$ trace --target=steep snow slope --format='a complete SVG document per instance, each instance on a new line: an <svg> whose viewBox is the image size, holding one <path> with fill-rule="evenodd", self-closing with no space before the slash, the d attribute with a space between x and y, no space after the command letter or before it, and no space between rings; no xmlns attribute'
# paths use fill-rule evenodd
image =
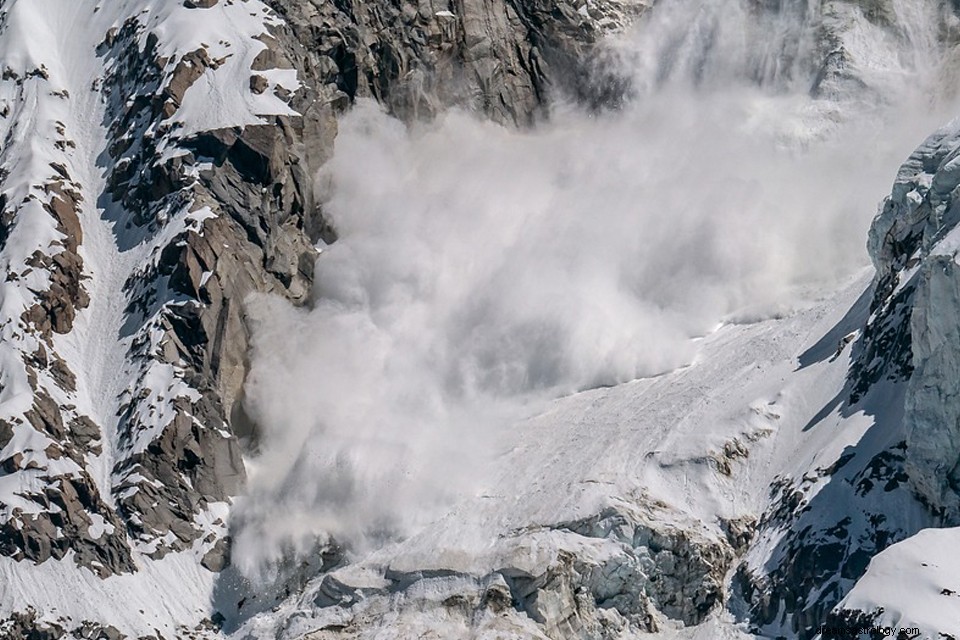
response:
<svg viewBox="0 0 960 640"><path fill-rule="evenodd" d="M524 615L550 622L540 632L552 637L600 626L613 636L660 628L667 638L684 623L697 623L717 615L713 604L726 599L727 581L766 507L770 482L832 465L847 446L857 443L873 422L861 414L842 421L835 412L818 419L821 399L836 397L844 387L851 354L837 330L851 308L862 317L866 310L857 301L870 276L863 274L838 295L783 318L747 325L725 324L701 341L696 363L663 376L576 394L558 401L514 428L497 463L496 479L476 498L468 499L423 532L312 582L299 599L282 607L279 615L257 616L243 629L268 638L281 628L290 639L320 629L341 629L345 637L415 636L430 629L440 637L455 637L483 617L480 634L525 628ZM489 591L501 582L514 605L501 614L489 602ZM541 583L534 603L519 596L522 580ZM597 605L587 606L573 595L585 591ZM716 625L689 634L716 634ZM560 635L548 625L565 625L570 627ZM577 558L572 568L564 558Z"/></svg>
<svg viewBox="0 0 960 640"><path fill-rule="evenodd" d="M957 528L940 529L924 529L913 536L888 548L873 558L866 573L844 599L837 614L827 623L839 627L892 628L895 636L899 629L911 629L908 634L914 637L955 637L960 630L957 596L958 590L956 548ZM825 638L838 634L823 633Z"/></svg>

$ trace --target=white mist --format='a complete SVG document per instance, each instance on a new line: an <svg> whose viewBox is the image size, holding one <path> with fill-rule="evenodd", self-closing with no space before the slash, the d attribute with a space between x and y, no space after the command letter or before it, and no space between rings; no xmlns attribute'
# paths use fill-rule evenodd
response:
<svg viewBox="0 0 960 640"><path fill-rule="evenodd" d="M263 430L262 454L252 463L250 493L237 508L234 562L249 575L260 575L289 549L308 551L315 540L336 539L357 553L411 533L483 485L486 462L509 437L510 418L560 394L660 373L689 363L697 351L691 339L732 318L758 319L789 310L801 292L820 291L868 263L863 247L868 225L900 162L941 119L927 92L936 78L937 43L918 39L940 16L934 7L916 3L899 8L901 32L891 33L863 19L801 2L761 16L724 0L663 2L631 33L610 44L639 92L622 111L592 116L568 105L556 108L549 123L527 132L504 129L457 111L409 129L371 104L360 103L342 121L335 153L318 181L341 238L319 257L313 309L298 311L277 300L256 299L250 309L256 327L246 403ZM819 58L813 35L828 20L847 20L851 52L866 62L859 70L867 88L827 82L829 97L809 96Z"/></svg>

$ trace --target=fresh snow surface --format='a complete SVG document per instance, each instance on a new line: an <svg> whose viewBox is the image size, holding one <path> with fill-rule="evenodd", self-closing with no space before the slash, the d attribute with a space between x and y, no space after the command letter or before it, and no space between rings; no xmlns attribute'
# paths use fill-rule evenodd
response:
<svg viewBox="0 0 960 640"><path fill-rule="evenodd" d="M199 132L227 127L264 123L260 116L296 114L272 92L277 85L291 92L300 87L294 70L269 70L256 73L266 76L270 86L259 95L249 91L249 80L254 59L267 45L257 38L266 34L266 26L278 24L277 18L264 3L254 0L235 2L220 2L208 9L189 10L183 7L183 3L166 0L141 1L137 4L144 6L141 21L160 38L159 54L166 57L179 56L202 47L206 48L211 59L221 62L220 66L204 73L187 91L173 122L182 124L176 135L186 137ZM172 73L172 63L167 69Z"/></svg>
<svg viewBox="0 0 960 640"><path fill-rule="evenodd" d="M870 614L878 613L869 626L900 628L919 628L922 638L946 638L945 634L960 638L960 555L956 552L960 544L960 528L926 529L886 549L872 559L866 573L839 605L838 609L857 610Z"/></svg>
<svg viewBox="0 0 960 640"><path fill-rule="evenodd" d="M33 607L44 621L60 623L71 629L82 621L104 619L124 633L133 637L159 632L166 638L180 638L181 626L190 628L209 615L209 597L216 576L202 567L192 552L169 555L161 561L142 561L139 573L116 576L103 580L89 570L77 568L70 553L61 561L50 560L31 568L27 576L22 563L0 557L0 618L6 618L11 612ZM4 632L0 626L0 639Z"/></svg>

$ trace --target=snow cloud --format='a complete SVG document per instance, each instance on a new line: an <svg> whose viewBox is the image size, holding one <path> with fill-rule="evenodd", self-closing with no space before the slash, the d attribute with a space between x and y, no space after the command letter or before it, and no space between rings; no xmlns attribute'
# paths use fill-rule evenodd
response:
<svg viewBox="0 0 960 640"><path fill-rule="evenodd" d="M709 51L717 36L687 25L680 45L659 34L640 49L643 33L622 44L622 57L637 76L638 96L619 112L596 115L561 106L546 124L528 131L508 130L454 110L432 123L408 127L363 102L342 120L335 155L319 177L320 190L342 238L319 258L313 308L298 311L277 300L259 299L250 304L255 324L252 371L247 388L247 408L263 430L262 453L252 462L250 494L239 507L234 561L252 574L271 564L283 548L307 547L328 535L358 551L404 535L444 513L457 498L482 489L485 462L503 446L506 425L545 398L657 374L686 365L697 356L694 340L723 322L754 320L784 312L868 264L864 246L867 226L901 162L937 119L929 104L912 103L906 79L881 107L850 99L811 99L809 75L795 88L790 73L779 79L769 66L785 46L803 50L802 41L780 38L770 59L749 48ZM679 50L688 61L704 55L726 56L705 85L702 66L675 64ZM646 34L680 33L682 20L665 9Z"/></svg>

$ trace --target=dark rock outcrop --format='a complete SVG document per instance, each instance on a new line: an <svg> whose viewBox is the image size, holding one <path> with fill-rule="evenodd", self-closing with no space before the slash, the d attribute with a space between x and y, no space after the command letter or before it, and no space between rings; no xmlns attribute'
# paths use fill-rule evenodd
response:
<svg viewBox="0 0 960 640"><path fill-rule="evenodd" d="M617 103L627 90L626 81L611 72L603 73L590 54L604 32L621 27L640 12L644 5L611 1L588 5L534 0L406 0L396 3L373 3L350 0L339 2L292 2L272 0L270 4L283 16L319 86L329 87L349 99L373 97L402 119L429 118L445 107L459 106L474 110L502 123L528 124L544 114L550 94L571 96L598 106Z"/></svg>

